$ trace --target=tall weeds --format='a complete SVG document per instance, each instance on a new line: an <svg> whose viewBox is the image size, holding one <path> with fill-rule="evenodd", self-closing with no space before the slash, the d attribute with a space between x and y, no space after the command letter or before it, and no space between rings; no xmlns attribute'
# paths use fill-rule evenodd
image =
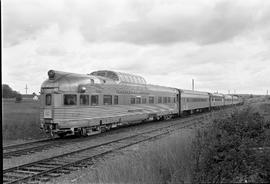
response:
<svg viewBox="0 0 270 184"><path fill-rule="evenodd" d="M179 134L165 139L148 147L143 146L143 151L138 151L133 154L128 156L124 156L109 162L105 164L96 171L96 176L95 181L101 183L182 183L189 180L189 174L191 162L190 157L191 133L190 131L185 133Z"/></svg>
<svg viewBox="0 0 270 184"><path fill-rule="evenodd" d="M270 182L270 159L269 157L270 153L268 147L270 137L266 130L269 129L269 122L264 121L264 118L257 113L254 113L248 108L242 111L236 111L228 118L215 120L210 128L202 130L198 130L193 143L192 154L193 165L192 176L192 183L210 182L210 183L233 182Z"/></svg>

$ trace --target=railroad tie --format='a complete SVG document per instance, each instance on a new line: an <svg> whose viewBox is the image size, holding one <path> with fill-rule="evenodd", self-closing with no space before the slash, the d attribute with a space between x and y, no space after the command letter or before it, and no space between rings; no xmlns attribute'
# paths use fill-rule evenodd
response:
<svg viewBox="0 0 270 184"><path fill-rule="evenodd" d="M44 168L51 169L57 167L55 165L45 164L36 164L35 167L40 168Z"/></svg>
<svg viewBox="0 0 270 184"><path fill-rule="evenodd" d="M36 171L22 170L15 170L12 172L17 173L25 174L30 175L31 175L39 173L39 171L34 172Z"/></svg>
<svg viewBox="0 0 270 184"><path fill-rule="evenodd" d="M77 168L79 167L69 166L64 169L66 169L71 171L75 171L79 169Z"/></svg>
<svg viewBox="0 0 270 184"><path fill-rule="evenodd" d="M27 184L39 184L39 181L38 181L32 180L34 181L27 181Z"/></svg>
<svg viewBox="0 0 270 184"><path fill-rule="evenodd" d="M67 169L63 169L65 168L61 169L57 171L58 173L69 174L71 171Z"/></svg>
<svg viewBox="0 0 270 184"><path fill-rule="evenodd" d="M59 177L61 175L58 173L49 173L47 174L46 175L46 176L53 177Z"/></svg>
<svg viewBox="0 0 270 184"><path fill-rule="evenodd" d="M29 171L40 172L47 170L47 168L42 167L44 168L40 167L24 167L26 168L21 168L21 170Z"/></svg>
<svg viewBox="0 0 270 184"><path fill-rule="evenodd" d="M47 182L51 179L49 177L45 177L44 176L36 178L36 180L43 182Z"/></svg>

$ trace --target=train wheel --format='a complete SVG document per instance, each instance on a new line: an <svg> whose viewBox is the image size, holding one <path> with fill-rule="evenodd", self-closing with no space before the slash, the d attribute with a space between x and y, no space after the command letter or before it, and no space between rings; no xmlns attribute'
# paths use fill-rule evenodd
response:
<svg viewBox="0 0 270 184"><path fill-rule="evenodd" d="M51 139L53 139L57 138L57 134L55 132L51 131L50 130L50 134L49 134Z"/></svg>
<svg viewBox="0 0 270 184"><path fill-rule="evenodd" d="M106 127L102 126L101 125L100 130L101 133L106 132Z"/></svg>
<svg viewBox="0 0 270 184"><path fill-rule="evenodd" d="M83 136L87 136L87 132L86 128L82 128L81 131L81 135Z"/></svg>
<svg viewBox="0 0 270 184"><path fill-rule="evenodd" d="M66 133L61 133L57 135L61 138L64 138L66 135Z"/></svg>

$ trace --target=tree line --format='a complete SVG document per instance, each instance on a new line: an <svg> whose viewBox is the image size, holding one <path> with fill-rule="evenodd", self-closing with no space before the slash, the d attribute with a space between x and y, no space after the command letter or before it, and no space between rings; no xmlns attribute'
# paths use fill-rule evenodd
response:
<svg viewBox="0 0 270 184"><path fill-rule="evenodd" d="M14 98L18 99L18 100L22 98L21 94L18 92L12 89L9 85L5 84L2 84L2 98Z"/></svg>

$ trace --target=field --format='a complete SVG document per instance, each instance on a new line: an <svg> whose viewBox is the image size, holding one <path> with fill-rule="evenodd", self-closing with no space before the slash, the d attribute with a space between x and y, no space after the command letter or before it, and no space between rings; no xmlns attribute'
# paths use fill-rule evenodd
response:
<svg viewBox="0 0 270 184"><path fill-rule="evenodd" d="M19 103L15 103L15 99L2 99L2 131L3 141L5 142L13 140L27 140L32 139L43 138L44 134L40 131L39 126L39 101L27 100L23 100L23 101Z"/></svg>

